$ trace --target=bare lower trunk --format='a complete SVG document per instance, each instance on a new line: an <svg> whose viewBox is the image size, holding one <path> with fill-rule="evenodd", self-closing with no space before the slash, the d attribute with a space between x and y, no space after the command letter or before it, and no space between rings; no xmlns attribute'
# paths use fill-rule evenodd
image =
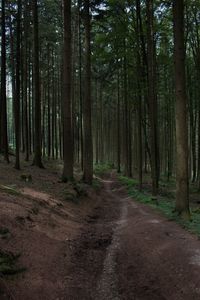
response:
<svg viewBox="0 0 200 300"><path fill-rule="evenodd" d="M63 181L67 181L73 179L73 142L72 115L71 92L71 0L63 0L64 6L64 53L63 82L63 114L64 136L64 167L62 177Z"/></svg>
<svg viewBox="0 0 200 300"><path fill-rule="evenodd" d="M185 58L184 35L184 5L183 0L174 0L173 5L174 31L174 43L175 49L174 53L175 65L175 77L176 99L176 160L177 164L176 173L176 210L179 214L189 216L189 207L188 174L188 135L187 112L187 100L185 80Z"/></svg>
<svg viewBox="0 0 200 300"><path fill-rule="evenodd" d="M34 105L35 103L34 112L35 131L34 134L34 159L33 164L41 168L43 168L43 166L41 158L42 154L41 149L41 102L40 87L40 83L39 62L39 47L38 26L38 7L37 0L33 0L33 22L34 42L33 61L34 93Z"/></svg>
<svg viewBox="0 0 200 300"><path fill-rule="evenodd" d="M84 142L84 152L83 169L84 173L83 175L83 179L86 183L90 184L92 183L93 175L93 153L92 136L91 113L91 56L90 33L90 11L89 0L85 0L84 2L85 16L85 94L83 106L83 120Z"/></svg>

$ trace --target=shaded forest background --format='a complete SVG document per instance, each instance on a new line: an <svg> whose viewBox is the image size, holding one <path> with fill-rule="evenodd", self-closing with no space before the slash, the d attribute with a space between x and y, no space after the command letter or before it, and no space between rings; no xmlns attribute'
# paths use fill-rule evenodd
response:
<svg viewBox="0 0 200 300"><path fill-rule="evenodd" d="M188 192L189 181L196 184L200 189L200 104L199 100L200 64L200 4L198 0L188 1L174 1L124 1L120 0L90 1L60 1L42 0L19 1L2 0L1 13L1 62L0 149L7 163L14 154L15 168L20 169L20 162L24 159L40 167L45 166L45 159L64 159L64 166L62 180L66 181L73 178L73 165L80 165L83 171L83 179L88 183L92 183L93 164L108 164L129 177L138 177L138 188L142 189L143 177L151 173L153 195L157 195L159 187L159 179L165 177L169 182L177 175L177 193L176 208L180 213L189 211Z"/></svg>

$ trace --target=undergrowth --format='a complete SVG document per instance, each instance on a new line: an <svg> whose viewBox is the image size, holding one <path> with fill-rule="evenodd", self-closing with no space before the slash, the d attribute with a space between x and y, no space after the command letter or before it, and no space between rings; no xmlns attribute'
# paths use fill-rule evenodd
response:
<svg viewBox="0 0 200 300"><path fill-rule="evenodd" d="M185 220L181 218L175 213L174 209L175 205L172 197L171 199L167 197L158 196L158 198L152 197L151 194L144 191L141 192L137 189L138 181L134 179L128 178L124 176L119 176L119 179L121 183L127 187L128 192L129 196L142 203L148 205L154 209L161 212L169 219L176 222L177 223L187 230L199 236L200 239L200 208L193 208L191 211L191 219L189 220Z"/></svg>
<svg viewBox="0 0 200 300"><path fill-rule="evenodd" d="M95 174L101 176L99 175L103 175L109 173L112 168L113 170L113 165L108 163L106 164L107 163L103 163L101 164L95 164L94 167L94 172Z"/></svg>
<svg viewBox="0 0 200 300"><path fill-rule="evenodd" d="M94 178L92 184L92 188L93 186L94 190L99 190L100 189L102 185L98 178Z"/></svg>

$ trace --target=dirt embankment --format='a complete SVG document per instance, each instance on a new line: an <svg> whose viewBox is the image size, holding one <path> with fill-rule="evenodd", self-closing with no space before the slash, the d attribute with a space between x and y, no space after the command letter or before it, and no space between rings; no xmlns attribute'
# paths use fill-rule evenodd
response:
<svg viewBox="0 0 200 300"><path fill-rule="evenodd" d="M70 241L75 239L85 222L87 217L99 201L98 192L94 189L83 185L69 186L63 183L59 180L60 168L49 168L42 170L38 170L37 168L24 166L22 171L16 171L12 165L7 166L1 163L0 188L0 251L21 256L17 259L16 270L26 267L26 271L13 276L3 276L0 273L0 299L17 299L21 300L36 299L58 299L65 289L66 261L68 260L70 251ZM31 177L30 181L25 178Z"/></svg>

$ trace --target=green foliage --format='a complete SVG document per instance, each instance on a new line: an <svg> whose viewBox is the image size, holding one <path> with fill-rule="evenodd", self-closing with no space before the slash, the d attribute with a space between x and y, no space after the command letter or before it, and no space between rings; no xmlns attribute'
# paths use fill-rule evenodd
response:
<svg viewBox="0 0 200 300"><path fill-rule="evenodd" d="M200 213L199 208L197 209L193 209L192 212L191 220L190 221L186 221L181 219L180 218L176 220L178 223L191 232L198 235L200 238Z"/></svg>
<svg viewBox="0 0 200 300"><path fill-rule="evenodd" d="M79 204L79 202L80 202L76 192L73 190L66 190L64 193L64 199L67 201L71 202L75 204Z"/></svg>
<svg viewBox="0 0 200 300"><path fill-rule="evenodd" d="M68 182L68 183L64 191L64 199L73 203L78 204L80 203L80 199L85 196L87 196L87 185L81 182L77 182L73 181L74 182Z"/></svg>
<svg viewBox="0 0 200 300"><path fill-rule="evenodd" d="M23 181L28 182L32 182L32 176L29 174L21 174L20 179Z"/></svg>
<svg viewBox="0 0 200 300"><path fill-rule="evenodd" d="M16 195L17 196L22 194L18 191L12 186L10 186L0 185L0 191L13 195Z"/></svg>
<svg viewBox="0 0 200 300"><path fill-rule="evenodd" d="M130 178L123 176L120 175L119 178L121 182L129 188L132 188L138 184L138 181L136 179Z"/></svg>
<svg viewBox="0 0 200 300"><path fill-rule="evenodd" d="M113 165L108 163L106 164L95 164L94 169L94 173L97 175L103 175L110 172L111 169L113 169Z"/></svg>
<svg viewBox="0 0 200 300"><path fill-rule="evenodd" d="M92 186L95 190L99 190L101 187L102 186L100 180L99 182L98 178L94 178L93 181Z"/></svg>

